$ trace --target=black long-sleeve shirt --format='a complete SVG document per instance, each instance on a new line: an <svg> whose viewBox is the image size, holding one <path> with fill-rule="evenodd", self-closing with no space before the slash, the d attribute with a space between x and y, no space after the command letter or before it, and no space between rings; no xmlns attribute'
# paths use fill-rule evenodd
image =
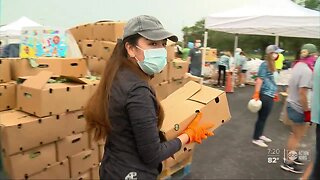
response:
<svg viewBox="0 0 320 180"><path fill-rule="evenodd" d="M109 115L112 127L112 130L108 137L108 142L105 147L105 152L101 167L100 175L101 179L124 179L127 177L132 177L140 179L155 179L159 173L158 169L162 161L168 158L181 148L181 141L177 138L173 140L164 142L160 142L158 123L158 106L156 102L155 94L148 84L132 71L126 68L122 68L117 74L112 86L109 104Z"/></svg>

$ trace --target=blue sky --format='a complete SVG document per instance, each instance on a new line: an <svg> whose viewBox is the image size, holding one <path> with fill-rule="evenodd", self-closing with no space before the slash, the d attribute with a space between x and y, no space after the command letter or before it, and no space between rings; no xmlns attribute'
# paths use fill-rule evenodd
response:
<svg viewBox="0 0 320 180"><path fill-rule="evenodd" d="M153 16L157 17L168 30L176 34L181 38L182 34L181 29L185 26L191 26L197 21L209 14L240 6L244 6L252 0L50 0L0 0L0 23L1 25L9 23L17 19L22 16L25 16L43 25L62 28L69 28L80 24L94 22L100 20L121 20L126 21L132 17L143 14L153 15Z"/></svg>

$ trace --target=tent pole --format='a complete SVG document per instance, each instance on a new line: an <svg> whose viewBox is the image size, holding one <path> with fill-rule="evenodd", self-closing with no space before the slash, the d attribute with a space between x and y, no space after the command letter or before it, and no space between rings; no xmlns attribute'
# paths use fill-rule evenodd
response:
<svg viewBox="0 0 320 180"><path fill-rule="evenodd" d="M279 46L279 36L275 36L275 45Z"/></svg>
<svg viewBox="0 0 320 180"><path fill-rule="evenodd" d="M202 66L201 66L202 68L201 75L204 75L205 64L206 54L207 45L208 35L208 31L206 30L205 29L204 36L203 50L202 53Z"/></svg>
<svg viewBox="0 0 320 180"><path fill-rule="evenodd" d="M235 57L236 48L238 48L238 41L239 37L238 39L238 34L235 34L234 48L234 55Z"/></svg>

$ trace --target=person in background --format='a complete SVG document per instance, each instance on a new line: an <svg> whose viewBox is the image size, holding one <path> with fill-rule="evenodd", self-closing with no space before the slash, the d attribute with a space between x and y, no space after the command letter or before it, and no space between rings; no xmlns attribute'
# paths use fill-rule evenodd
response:
<svg viewBox="0 0 320 180"><path fill-rule="evenodd" d="M223 52L223 54L219 59L217 65L218 63L218 79L217 86L219 86L224 87L226 82L226 71L230 69L230 58L232 57L231 52L232 51L227 51ZM222 80L222 86L221 83L221 78ZM222 72L223 74L223 79L222 76Z"/></svg>
<svg viewBox="0 0 320 180"><path fill-rule="evenodd" d="M276 71L275 66L275 60L280 52L284 51L275 45L269 45L266 49L265 61L261 64L259 68L255 86L255 90L254 94L252 98L256 100L261 100L262 104L261 108L258 112L258 117L255 126L252 143L257 145L261 147L268 147L267 143L273 142L271 139L263 135L263 133L266 121L271 111L273 106L273 102L278 100L277 87L274 78L274 72Z"/></svg>
<svg viewBox="0 0 320 180"><path fill-rule="evenodd" d="M280 72L281 71L283 67L283 63L285 59L283 54L281 53L277 54L279 55L275 62L276 69L279 74Z"/></svg>
<svg viewBox="0 0 320 180"><path fill-rule="evenodd" d="M313 171L312 171L310 179L311 179L315 180L320 179L320 57L318 57L314 68L313 87L313 92L311 108L311 121L316 124L316 155L313 167Z"/></svg>
<svg viewBox="0 0 320 180"><path fill-rule="evenodd" d="M241 65L240 67L241 61L241 57L240 52L241 54L242 50L241 48L236 48L235 53L235 58L234 56L235 60L235 63L237 72L237 76L238 82L237 80L236 86L239 86L240 85L241 77Z"/></svg>
<svg viewBox="0 0 320 180"><path fill-rule="evenodd" d="M160 103L154 90L150 84L150 80L156 73L160 73L165 66L167 61L166 45L167 39L177 42L178 38L164 29L160 21L152 16L143 15L130 19L127 23L124 29L123 39L118 41L109 61L105 64L105 69L97 90L94 95L90 98L84 112L87 124L87 131L93 135L94 140L106 139L106 143L104 149L104 153L99 172L100 174L100 179L156 179L162 168L162 161L170 157L188 143L195 142L201 143L201 140L213 134L207 130L213 127L211 124L207 125L200 125L201 113L200 111L191 123L190 123L180 136L168 141L161 141L159 134L164 118L164 111Z"/></svg>
<svg viewBox="0 0 320 180"><path fill-rule="evenodd" d="M182 49L182 60L188 60L188 55L189 57L190 50L194 48L194 43L190 42L188 42L185 48Z"/></svg>
<svg viewBox="0 0 320 180"><path fill-rule="evenodd" d="M202 53L200 49L201 45L201 40L196 40L194 44L194 48L190 50L188 60L190 63L189 67L189 71L192 75L200 77L201 76L202 66Z"/></svg>
<svg viewBox="0 0 320 180"><path fill-rule="evenodd" d="M245 87L246 77L246 73L248 68L247 65L247 58L245 54L242 50L241 48L237 48L236 51L235 57L236 61L236 67L238 74L238 86L241 87Z"/></svg>
<svg viewBox="0 0 320 180"><path fill-rule="evenodd" d="M309 126L305 122L310 122L311 118L311 113L309 104L310 100L308 98L312 88L312 79L314 67L316 61L317 55L317 49L315 45L311 44L306 44L302 46L300 54L300 59L295 62L292 69L291 74L291 78L289 81L288 92L289 90L289 95L287 99L287 108L288 118L293 122L291 126L292 132L289 137L287 144L287 151L290 152L295 151L299 148L300 142L302 138L305 134ZM305 165L302 161L298 159L293 159L285 158L283 163L280 167L284 170L295 173L303 173L302 168L298 165Z"/></svg>

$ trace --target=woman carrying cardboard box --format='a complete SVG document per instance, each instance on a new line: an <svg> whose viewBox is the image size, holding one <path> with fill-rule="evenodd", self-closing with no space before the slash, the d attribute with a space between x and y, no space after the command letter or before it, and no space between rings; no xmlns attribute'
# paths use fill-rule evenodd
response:
<svg viewBox="0 0 320 180"><path fill-rule="evenodd" d="M159 131L164 118L164 113L155 93L154 89L150 86L149 82L153 75L162 71L166 64L166 49L165 49L167 38L175 42L179 39L164 29L161 23L154 17L142 15L129 20L124 30L123 40L119 40L110 59L106 65L105 70L97 91L89 101L85 110L85 114L87 121L87 130L94 135L94 140L106 139L105 149L100 169L100 179L156 179L161 170L161 162L171 156L181 148L184 144L196 141L200 143L202 139L213 134L207 130L213 125L197 125L202 116L200 112L183 133L175 139L164 142L160 142Z"/></svg>

